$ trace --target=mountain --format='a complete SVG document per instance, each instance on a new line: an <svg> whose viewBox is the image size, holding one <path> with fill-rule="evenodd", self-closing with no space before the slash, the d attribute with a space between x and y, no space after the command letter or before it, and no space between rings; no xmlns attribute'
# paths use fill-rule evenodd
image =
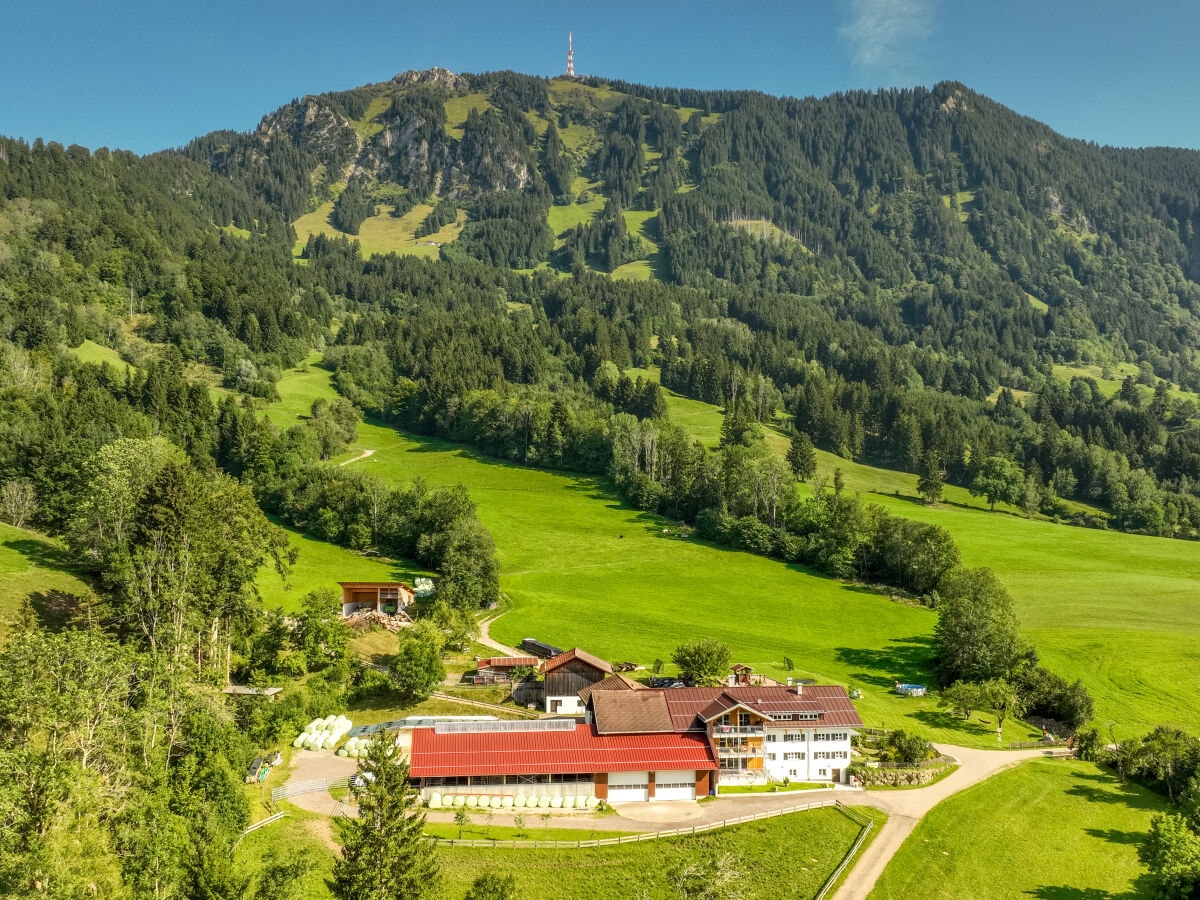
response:
<svg viewBox="0 0 1200 900"><path fill-rule="evenodd" d="M622 373L631 366L660 365L663 386L730 407L751 394L757 420L783 412L821 448L903 469L940 464L952 481L971 483L989 456L1015 460L1027 509L1150 533L1194 536L1200 519L1200 435L1196 420L1200 340L1200 153L1168 149L1120 150L1070 140L957 84L801 99L494 73L462 76L434 68L347 91L303 97L269 114L252 133L217 132L151 158L6 141L0 155L7 335L23 350L90 339L127 350L141 339L177 345L183 360L215 368L228 388L268 397L278 372L321 344L343 394L364 409L416 430L465 440L523 463L608 472L617 468L611 415L653 420L662 402ZM714 500L692 483L667 486L660 471L629 472L656 485L639 503L691 517ZM350 242L356 233L400 252L368 258ZM121 327L132 293L140 318ZM406 256L433 253L444 260L438 267ZM301 266L289 252L299 231Z"/></svg>

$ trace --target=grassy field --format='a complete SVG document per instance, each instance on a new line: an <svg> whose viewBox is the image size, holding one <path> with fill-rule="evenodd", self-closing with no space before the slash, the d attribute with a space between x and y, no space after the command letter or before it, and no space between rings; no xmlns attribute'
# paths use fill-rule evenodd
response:
<svg viewBox="0 0 1200 900"><path fill-rule="evenodd" d="M889 864L870 897L877 900L918 896L932 898L993 898L1032 897L1052 900L1151 897L1135 851L1152 815L1165 807L1164 800L1135 785L1122 784L1114 774L1089 763L1064 760L1034 760L1002 773L944 801L926 816Z"/></svg>
<svg viewBox="0 0 1200 900"><path fill-rule="evenodd" d="M858 706L865 722L919 730L930 738L993 747L996 739L981 725L960 723L937 709L932 699L899 698L888 691L894 681L926 679L935 614L790 566L677 536L678 528L621 503L606 480L522 468L476 457L457 445L409 438L383 427L363 425L358 444L377 452L356 465L396 484L419 475L436 484L465 483L496 540L502 567L502 589L513 599L513 610L495 622L492 635L511 644L530 634L566 647L577 643L603 656L651 665L683 640L713 636L729 643L737 660L773 677L785 676L784 655L794 660L798 675L858 686L865 692ZM1193 730L1200 728L1200 698L1195 691L1200 629L1195 586L1200 577L1200 548L1191 543L1068 527L985 509L961 488L948 488L945 502L931 508L915 499L915 475L871 468L819 453L821 473L843 468L847 486L894 513L943 525L955 536L967 565L990 565L1013 593L1024 631L1049 666L1067 678L1083 678L1096 699L1098 722L1116 722L1122 738L1169 721ZM710 405L671 398L672 414L705 440L715 440L720 415ZM279 385L288 403L328 388L328 373L314 367ZM1015 724L1006 727L1006 740L1022 740L1027 732Z"/></svg>
<svg viewBox="0 0 1200 900"><path fill-rule="evenodd" d="M695 836L592 849L562 850L438 847L442 873L439 898L459 900L482 871L514 876L519 897L556 896L619 900L636 897L658 900L675 896L669 887L668 874L676 866L732 853L743 876L738 882L745 900L781 897L779 884L786 884L789 898L813 897L858 835L859 826L834 809L819 809ZM308 851L317 865L303 883L300 900L329 900L332 896L327 885L334 859L330 822L323 817L283 803L287 817L246 837L234 855L242 871L257 872L268 849L284 847ZM586 829L543 829L537 817L531 816L524 827L529 839L590 839L594 832ZM475 814L462 837L486 840L489 831L481 814ZM427 831L444 838L457 837L457 825L431 824ZM489 837L508 839L513 828L491 827ZM597 827L593 836L616 836L614 832Z"/></svg>
<svg viewBox="0 0 1200 900"><path fill-rule="evenodd" d="M362 253L366 256L389 253L437 258L440 251L437 245L455 240L461 232L466 220L461 210L457 221L444 227L434 234L417 239L414 233L434 207L421 203L398 219L392 215L393 206L380 204L378 214L363 221L358 235L347 235L337 230L330 222L333 203L328 202L293 222L298 237L292 253L299 258L310 235L321 233L331 237L345 237L359 242Z"/></svg>
<svg viewBox="0 0 1200 900"><path fill-rule="evenodd" d="M485 92L477 92L459 96L452 97L445 100L446 122L445 129L448 136L460 141L464 134L464 126L471 110L481 113L492 107Z"/></svg>
<svg viewBox="0 0 1200 900"><path fill-rule="evenodd" d="M97 365L109 364L119 372L124 372L129 365L115 350L95 343L90 340L84 340L77 348L70 348L70 352L82 362Z"/></svg>
<svg viewBox="0 0 1200 900"><path fill-rule="evenodd" d="M370 557L321 541L312 539L292 529L286 529L292 546L298 550L297 559L286 579L282 579L273 568L265 567L259 571L256 584L266 607L290 612L298 611L303 597L310 591L322 588L339 590L337 581L387 581L398 580L410 583L415 574L427 574L424 570L416 568L404 561L394 561L378 557Z"/></svg>
<svg viewBox="0 0 1200 900"><path fill-rule="evenodd" d="M49 624L60 622L73 606L75 598L91 595L91 589L77 573L70 555L58 542L35 532L0 523L0 642L18 621L24 601L29 598L39 621Z"/></svg>
<svg viewBox="0 0 1200 900"><path fill-rule="evenodd" d="M515 877L519 897L549 896L586 897L595 900L625 900L632 897L665 898L676 896L669 887L668 874L677 866L733 853L743 877L737 882L744 898L813 897L858 835L859 826L834 809L820 809L726 829L698 836L584 850L523 850L444 848L440 851L443 867L443 898L460 898L480 871L490 870ZM535 837L537 828L528 828Z"/></svg>

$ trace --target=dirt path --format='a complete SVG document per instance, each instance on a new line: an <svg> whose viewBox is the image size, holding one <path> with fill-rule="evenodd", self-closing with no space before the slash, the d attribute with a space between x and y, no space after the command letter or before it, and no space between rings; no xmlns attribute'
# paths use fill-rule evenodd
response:
<svg viewBox="0 0 1200 900"><path fill-rule="evenodd" d="M527 653L501 643L492 639L489 633L490 625L496 617L491 618L480 621L478 642L483 645L494 649L507 656L523 656L528 655Z"/></svg>
<svg viewBox="0 0 1200 900"><path fill-rule="evenodd" d="M346 465L366 459L375 453L375 449L363 449L359 455L348 460L338 463L338 467L346 466Z"/></svg>

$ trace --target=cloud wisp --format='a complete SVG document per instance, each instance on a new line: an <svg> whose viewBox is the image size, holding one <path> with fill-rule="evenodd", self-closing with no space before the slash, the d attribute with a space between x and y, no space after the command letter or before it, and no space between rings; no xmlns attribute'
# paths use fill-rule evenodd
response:
<svg viewBox="0 0 1200 900"><path fill-rule="evenodd" d="M848 0L844 4L848 19L839 30L842 40L849 45L854 66L882 76L893 83L911 83L915 78L920 57L919 46L932 32L935 0Z"/></svg>

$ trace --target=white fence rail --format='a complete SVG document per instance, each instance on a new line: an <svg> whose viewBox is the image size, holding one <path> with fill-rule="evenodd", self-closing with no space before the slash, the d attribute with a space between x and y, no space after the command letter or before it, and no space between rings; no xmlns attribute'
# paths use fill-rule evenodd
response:
<svg viewBox="0 0 1200 900"><path fill-rule="evenodd" d="M285 798L302 794L325 791L335 788L346 787L348 783L348 776L334 779L323 778L292 782L272 789L271 798L273 802Z"/></svg>
<svg viewBox="0 0 1200 900"><path fill-rule="evenodd" d="M666 831L641 833L611 838L571 841L505 840L480 840L440 839L438 844L447 846L533 849L578 849L611 846L675 837L694 835L732 826L819 808L842 806L836 800L826 800L782 809L764 812Z"/></svg>

